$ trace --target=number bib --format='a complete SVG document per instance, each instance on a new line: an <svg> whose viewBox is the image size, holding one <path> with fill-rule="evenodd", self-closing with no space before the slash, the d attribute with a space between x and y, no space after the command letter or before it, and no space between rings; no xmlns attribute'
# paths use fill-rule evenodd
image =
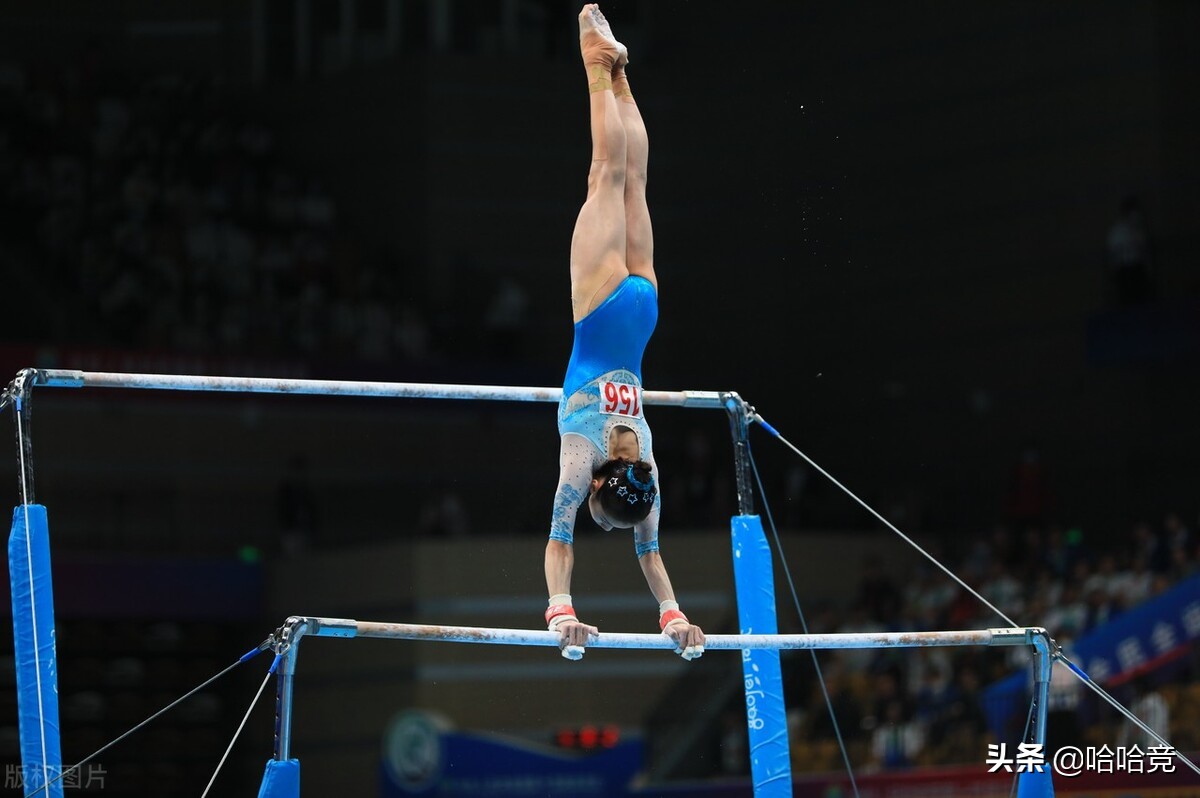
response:
<svg viewBox="0 0 1200 798"><path fill-rule="evenodd" d="M624 383L607 381L600 383L600 410L601 414L623 416L638 419L643 419L642 406L642 391L640 386Z"/></svg>

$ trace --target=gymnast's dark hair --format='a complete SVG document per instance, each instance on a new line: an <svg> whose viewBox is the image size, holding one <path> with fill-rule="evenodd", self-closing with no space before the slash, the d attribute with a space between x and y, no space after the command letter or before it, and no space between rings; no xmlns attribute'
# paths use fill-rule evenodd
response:
<svg viewBox="0 0 1200 798"><path fill-rule="evenodd" d="M612 459L603 464L593 472L593 477L604 481L595 491L597 499L608 519L620 525L631 526L645 519L653 506L657 491L650 465L643 461L632 462L624 459Z"/></svg>

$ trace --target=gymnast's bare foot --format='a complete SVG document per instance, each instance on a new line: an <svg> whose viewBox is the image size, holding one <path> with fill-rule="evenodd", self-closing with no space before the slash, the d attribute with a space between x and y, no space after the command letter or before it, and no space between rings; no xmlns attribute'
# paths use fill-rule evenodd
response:
<svg viewBox="0 0 1200 798"><path fill-rule="evenodd" d="M598 63L606 65L610 71L623 66L628 62L628 52L626 47L615 39L609 24L597 4L585 4L579 15L580 41L581 51L586 65Z"/></svg>
<svg viewBox="0 0 1200 798"><path fill-rule="evenodd" d="M592 4L593 8L593 13L597 29L603 37L609 40L617 47L618 55L614 68L616 70L622 70L629 60L627 47L616 39L606 18L599 9L597 4Z"/></svg>

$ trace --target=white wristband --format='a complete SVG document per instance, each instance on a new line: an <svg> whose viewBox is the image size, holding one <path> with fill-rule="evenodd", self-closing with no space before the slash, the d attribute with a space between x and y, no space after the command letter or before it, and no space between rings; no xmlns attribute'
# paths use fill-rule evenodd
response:
<svg viewBox="0 0 1200 798"><path fill-rule="evenodd" d="M665 600L660 603L659 608L660 618L667 612L671 610L678 610L679 606L678 602L673 600Z"/></svg>
<svg viewBox="0 0 1200 798"><path fill-rule="evenodd" d="M548 606L563 605L573 605L572 595L568 594L553 594L548 601Z"/></svg>

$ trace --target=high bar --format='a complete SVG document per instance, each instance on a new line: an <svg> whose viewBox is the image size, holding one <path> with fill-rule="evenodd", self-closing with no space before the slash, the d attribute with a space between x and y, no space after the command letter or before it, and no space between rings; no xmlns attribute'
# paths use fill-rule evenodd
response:
<svg viewBox="0 0 1200 798"><path fill-rule="evenodd" d="M32 385L48 387L168 390L179 391L343 396L526 402L560 402L562 388L454 384L357 381L214 376L103 372L55 369L37 369ZM643 390L643 404L695 408L724 409L727 393L710 391L659 391Z"/></svg>
<svg viewBox="0 0 1200 798"><path fill-rule="evenodd" d="M782 650L807 649L859 649L952 646L999 646L1032 645L1034 640L1045 635L1045 630L1037 627L1021 627L958 631L845 633L835 634L707 634L705 648L711 650L769 649ZM314 617L292 617L285 625L293 641L301 635L350 638L358 637L488 644L558 647L559 635L551 631L390 623ZM589 640L588 648L653 649L675 649L675 642L664 634L614 633L602 632Z"/></svg>

